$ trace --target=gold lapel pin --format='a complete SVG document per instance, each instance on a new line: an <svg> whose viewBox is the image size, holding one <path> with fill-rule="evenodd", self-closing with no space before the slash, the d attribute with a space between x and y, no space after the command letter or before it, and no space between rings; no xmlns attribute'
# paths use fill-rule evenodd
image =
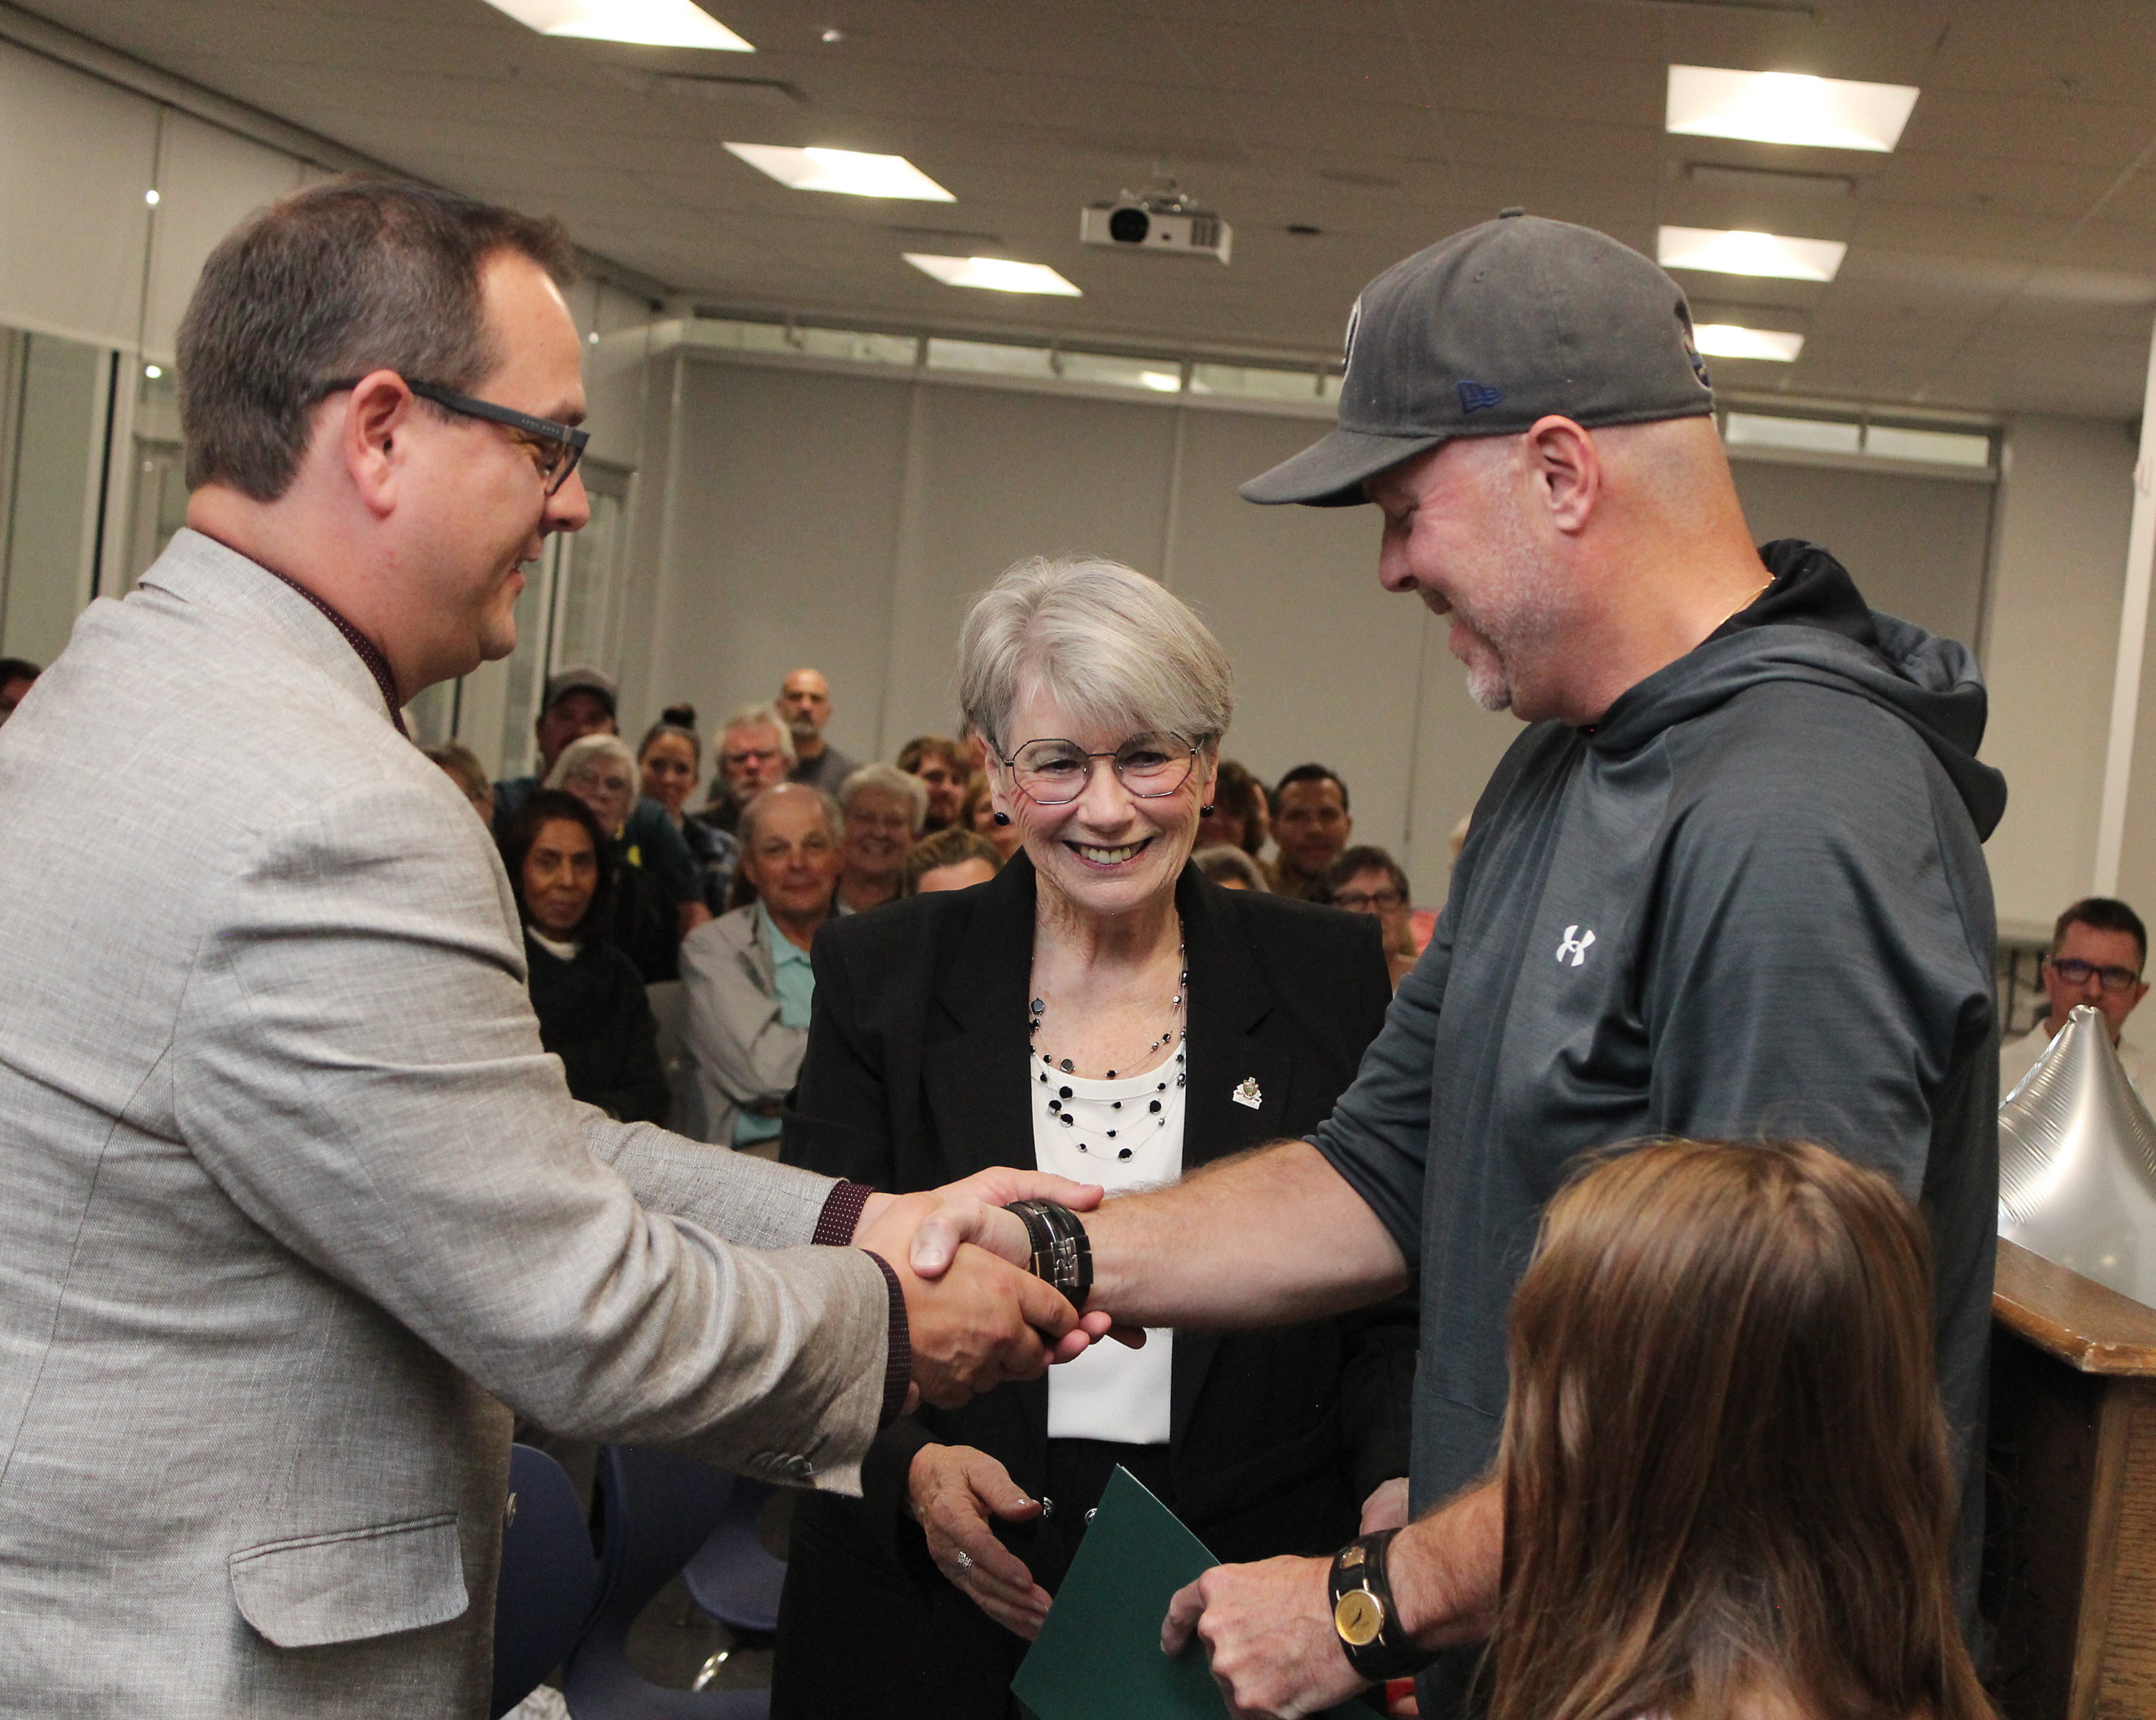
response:
<svg viewBox="0 0 2156 1720"><path fill-rule="evenodd" d="M1262 1096L1259 1084L1255 1077L1247 1076L1234 1091L1232 1096L1234 1102L1255 1109L1261 1106Z"/></svg>

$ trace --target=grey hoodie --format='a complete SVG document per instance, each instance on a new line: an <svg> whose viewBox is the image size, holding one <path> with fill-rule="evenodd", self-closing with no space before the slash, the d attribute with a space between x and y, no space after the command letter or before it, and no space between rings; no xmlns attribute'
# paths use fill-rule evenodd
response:
<svg viewBox="0 0 2156 1720"><path fill-rule="evenodd" d="M1887 1173L1924 1207L1938 1275L1939 1377L1966 1481L1982 1418L1995 1221L1997 1041L1993 980L1994 911L1981 844L2004 811L2004 779L1978 760L1986 696L1969 651L1866 607L1846 572L1822 550L1789 540L1761 551L1774 581L1755 603L1687 655L1627 691L1590 731L1537 723L1512 745L1480 800L1436 932L1334 1113L1311 1138L1378 1214L1420 1277L1423 1337L1416 1387L1412 1491L1418 1512L1480 1476L1492 1461L1507 1391L1504 1319L1543 1208L1582 1152L1650 1135L1808 1137ZM1964 1576L1972 1581L1981 1490L1964 1487Z"/></svg>

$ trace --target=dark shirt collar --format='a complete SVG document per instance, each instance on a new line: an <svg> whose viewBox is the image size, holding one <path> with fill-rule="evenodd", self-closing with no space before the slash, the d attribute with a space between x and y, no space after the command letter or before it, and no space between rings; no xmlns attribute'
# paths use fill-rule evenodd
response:
<svg viewBox="0 0 2156 1720"><path fill-rule="evenodd" d="M409 739L408 731L402 716L395 681L388 662L380 649L336 608L303 585L274 567L264 568L317 608L331 624L366 665L383 696L388 712L399 735Z"/></svg>

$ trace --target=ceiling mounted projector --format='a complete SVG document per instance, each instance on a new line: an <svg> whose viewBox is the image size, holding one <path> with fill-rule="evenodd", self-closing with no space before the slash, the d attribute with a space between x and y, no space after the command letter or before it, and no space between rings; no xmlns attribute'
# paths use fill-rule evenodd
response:
<svg viewBox="0 0 2156 1720"><path fill-rule="evenodd" d="M1171 256L1209 257L1224 264L1229 261L1233 228L1215 213L1199 207L1167 180L1141 193L1126 191L1116 201L1089 205L1081 211L1081 238L1083 244Z"/></svg>

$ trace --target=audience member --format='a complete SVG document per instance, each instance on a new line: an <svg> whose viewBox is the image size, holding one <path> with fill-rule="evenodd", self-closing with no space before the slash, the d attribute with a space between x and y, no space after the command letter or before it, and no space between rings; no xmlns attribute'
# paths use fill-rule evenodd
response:
<svg viewBox="0 0 2156 1720"><path fill-rule="evenodd" d="M665 1123L670 1096L644 983L630 959L612 944L603 931L615 865L613 846L586 802L562 790L542 789L529 796L507 822L499 844L524 928L529 990L544 1050L561 1059L570 1094L620 1121Z"/></svg>
<svg viewBox="0 0 2156 1720"><path fill-rule="evenodd" d="M736 839L712 824L685 815L687 801L701 775L701 744L696 732L695 706L685 703L668 707L644 737L638 752L643 798L658 805L680 833L698 868L703 902L712 915L722 911L737 858Z"/></svg>
<svg viewBox="0 0 2156 1720"><path fill-rule="evenodd" d="M752 703L736 709L722 726L716 756L716 768L706 809L696 816L738 839L738 822L742 808L757 794L786 779L796 760L789 727L773 706Z"/></svg>
<svg viewBox="0 0 2156 1720"><path fill-rule="evenodd" d="M1194 850L1191 861L1204 875L1225 889L1269 893L1270 886L1259 864L1240 847L1219 844Z"/></svg>
<svg viewBox="0 0 2156 1720"><path fill-rule="evenodd" d="M570 742L559 757L546 786L575 796L589 808L608 840L613 876L611 899L611 937L648 984L677 978L678 922L663 890L644 866L640 848L628 832L629 814L636 803L637 765L625 742L612 734L592 734Z"/></svg>
<svg viewBox="0 0 2156 1720"><path fill-rule="evenodd" d="M0 725L4 725L43 671L36 664L21 658L0 658Z"/></svg>
<svg viewBox="0 0 2156 1720"><path fill-rule="evenodd" d="M788 726L796 757L788 779L834 795L860 765L824 740L824 732L834 712L827 680L819 670L804 667L784 677L776 707Z"/></svg>
<svg viewBox="0 0 2156 1720"><path fill-rule="evenodd" d="M929 801L925 829L932 834L952 827L959 822L967 788L973 767L968 748L944 736L922 735L907 742L901 750L896 762L898 769L919 778L927 790Z"/></svg>
<svg viewBox="0 0 2156 1720"><path fill-rule="evenodd" d="M834 907L839 916L859 911L897 898L901 889L901 870L924 824L927 795L920 780L886 764L877 763L855 768L845 779L837 796L841 817L840 868Z"/></svg>
<svg viewBox="0 0 2156 1720"><path fill-rule="evenodd" d="M816 931L829 916L840 865L837 809L829 796L801 785L779 783L755 796L742 811L737 886L745 882L756 898L698 929L682 945L680 959L686 1004L684 1043L694 1061L707 1131L712 1139L775 1158L783 1101L793 1086L807 1040L814 982L808 952Z"/></svg>
<svg viewBox="0 0 2156 1720"><path fill-rule="evenodd" d="M550 784L563 750L578 740L593 735L618 736L615 685L610 678L587 666L565 668L549 678L535 730L541 764L537 773L495 783L496 834L527 795L545 782ZM635 845L677 914L677 936L711 916L703 900L700 872L684 838L658 803L634 796L626 826L629 841Z"/></svg>
<svg viewBox="0 0 2156 1720"><path fill-rule="evenodd" d="M1348 845L1353 828L1346 785L1338 774L1322 764L1306 763L1286 772L1273 793L1272 834L1279 850L1276 867L1276 887L1281 894L1308 900L1323 872Z"/></svg>
<svg viewBox="0 0 2156 1720"><path fill-rule="evenodd" d="M993 845L973 831L955 827L926 836L905 858L901 871L902 894L905 897L968 888L993 878L1002 869L1004 860Z"/></svg>
<svg viewBox="0 0 2156 1720"><path fill-rule="evenodd" d="M1007 861L1022 844L1021 834L1009 820L998 821L989 778L984 770L977 767L972 771L957 828L968 829L985 839L995 848L1001 861Z"/></svg>
<svg viewBox="0 0 2156 1720"><path fill-rule="evenodd" d="M1414 965L1419 955L1410 923L1412 889L1405 872L1384 849L1368 845L1347 848L1322 873L1311 896L1312 901L1376 916L1382 923L1388 962L1395 989Z"/></svg>
<svg viewBox="0 0 2156 1720"><path fill-rule="evenodd" d="M494 792L482 762L470 748L452 740L422 748L424 755L450 777L480 819L491 829L494 820Z"/></svg>
<svg viewBox="0 0 2156 1720"><path fill-rule="evenodd" d="M2142 976L2148 953L2144 923L2129 905L2112 898L2089 897L2072 904L2059 917L2041 973L2048 1009L2030 1032L2001 1045L1999 1091L2002 1099L2031 1071L2076 1006L2087 1004L2097 1009L2130 1081L2139 1090L2146 1061L2141 1050L2123 1036L2123 1025L2150 988Z"/></svg>
<svg viewBox="0 0 2156 1720"><path fill-rule="evenodd" d="M1245 767L1232 760L1223 759L1219 765L1211 804L1201 817L1199 838L1200 850L1223 845L1238 849L1255 860L1260 855L1270 830L1265 788Z"/></svg>
<svg viewBox="0 0 2156 1720"><path fill-rule="evenodd" d="M1537 1254L1512 1302L1509 1323L1510 1391L1498 1461L1505 1554L1487 1687L1489 1720L1670 1716L1734 1720L1993 1720L1958 1624L1952 1558L1959 1493L1934 1370L1932 1274L1923 1220L1887 1178L1807 1143L1736 1144L1678 1139L1640 1147L1574 1178L1548 1207Z"/></svg>

